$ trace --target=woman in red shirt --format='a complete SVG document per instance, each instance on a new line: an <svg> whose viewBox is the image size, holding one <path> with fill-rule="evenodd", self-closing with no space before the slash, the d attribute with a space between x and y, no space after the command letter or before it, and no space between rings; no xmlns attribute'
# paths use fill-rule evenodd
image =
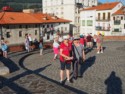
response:
<svg viewBox="0 0 125 94"><path fill-rule="evenodd" d="M63 84L64 76L64 71L66 67L66 69L67 81L70 82L70 72L71 66L71 62L73 58L73 57L70 56L71 49L72 47L70 46L72 46L70 42L69 44L69 41L68 36L64 36L63 39L63 41L60 45L60 62L61 66L60 75L60 83Z"/></svg>

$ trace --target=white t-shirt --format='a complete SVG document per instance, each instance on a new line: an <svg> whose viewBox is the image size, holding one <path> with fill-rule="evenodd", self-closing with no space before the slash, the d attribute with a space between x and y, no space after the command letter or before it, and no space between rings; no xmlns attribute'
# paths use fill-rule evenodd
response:
<svg viewBox="0 0 125 94"><path fill-rule="evenodd" d="M58 42L54 42L53 45L53 47L58 48L59 47L59 43Z"/></svg>
<svg viewBox="0 0 125 94"><path fill-rule="evenodd" d="M28 37L29 41L32 41L32 38L30 36Z"/></svg>
<svg viewBox="0 0 125 94"><path fill-rule="evenodd" d="M63 41L62 37L59 37L59 42L62 42Z"/></svg>

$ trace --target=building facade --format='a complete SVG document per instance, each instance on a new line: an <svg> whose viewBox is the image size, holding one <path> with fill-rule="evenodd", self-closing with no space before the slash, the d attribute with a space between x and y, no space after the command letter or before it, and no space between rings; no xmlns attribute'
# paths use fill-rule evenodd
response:
<svg viewBox="0 0 125 94"><path fill-rule="evenodd" d="M69 33L68 31L70 31L70 21L68 20L57 18L55 16L51 16L46 14L38 13L30 13L14 12L1 12L0 15L0 40L3 37L7 42L8 45L17 45L24 44L25 40L25 35L27 34L31 34L33 40L34 39L36 38L39 41L40 38L43 37L44 41L52 41L53 39L54 34L58 34L63 35Z"/></svg>
<svg viewBox="0 0 125 94"><path fill-rule="evenodd" d="M123 6L122 3L118 2L113 2L111 3L106 3L98 6L85 9L83 11L82 10L80 15L81 19L81 22L80 33L86 33L84 34L91 33L94 35L95 34L102 33L108 36L113 35L114 27L113 23L114 25L113 15L112 17L113 13L115 13L117 11ZM82 24L83 20L86 23L84 27ZM89 20L91 21L88 22L88 20ZM88 25L89 22L89 26ZM91 23L91 27L90 25Z"/></svg>
<svg viewBox="0 0 125 94"><path fill-rule="evenodd" d="M72 21L71 25L72 23L73 31L72 29L73 33L79 33L80 24L79 20L80 22L80 15L79 15L80 13L80 9L84 7L96 6L97 4L97 0L42 0L43 4L42 2L43 6L42 4L43 8L43 13L47 13L55 15L61 18L63 18L71 20Z"/></svg>
<svg viewBox="0 0 125 94"><path fill-rule="evenodd" d="M117 11L113 14L113 30L112 34L115 35L125 35L125 7L123 7Z"/></svg>

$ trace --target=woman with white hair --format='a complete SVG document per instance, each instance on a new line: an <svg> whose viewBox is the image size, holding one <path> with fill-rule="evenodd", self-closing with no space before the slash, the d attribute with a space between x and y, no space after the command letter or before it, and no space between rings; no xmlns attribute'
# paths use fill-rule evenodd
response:
<svg viewBox="0 0 125 94"><path fill-rule="evenodd" d="M72 58L70 54L71 50L71 43L69 43L69 39L68 36L64 36L63 39L62 43L60 45L60 67L61 65L60 74L60 83L63 84L64 78L64 72L65 68L66 70L67 81L70 82L70 74L71 64L73 57Z"/></svg>

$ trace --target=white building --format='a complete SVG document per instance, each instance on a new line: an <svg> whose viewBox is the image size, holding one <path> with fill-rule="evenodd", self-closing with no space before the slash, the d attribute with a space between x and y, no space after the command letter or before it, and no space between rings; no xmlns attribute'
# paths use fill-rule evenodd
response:
<svg viewBox="0 0 125 94"><path fill-rule="evenodd" d="M106 3L98 6L85 9L82 11L81 11L80 15L81 21L80 32L81 34L86 33L84 34L91 33L94 35L95 34L102 33L106 35L112 35L113 29L113 17L112 15L123 6L122 3L118 2L113 2L111 3Z"/></svg>
<svg viewBox="0 0 125 94"><path fill-rule="evenodd" d="M112 34L115 35L125 35L125 6L123 7L117 11L113 14L113 30Z"/></svg>
<svg viewBox="0 0 125 94"><path fill-rule="evenodd" d="M75 33L80 33L78 32L79 30L80 25L79 22L80 18L79 13L80 13L79 9L85 7L95 6L97 5L97 1L99 0L42 0L43 4L42 2L43 6L42 4L43 8L43 13L48 13L53 14L61 18L63 18L71 20L72 21L71 25L72 23L73 30L71 30Z"/></svg>

